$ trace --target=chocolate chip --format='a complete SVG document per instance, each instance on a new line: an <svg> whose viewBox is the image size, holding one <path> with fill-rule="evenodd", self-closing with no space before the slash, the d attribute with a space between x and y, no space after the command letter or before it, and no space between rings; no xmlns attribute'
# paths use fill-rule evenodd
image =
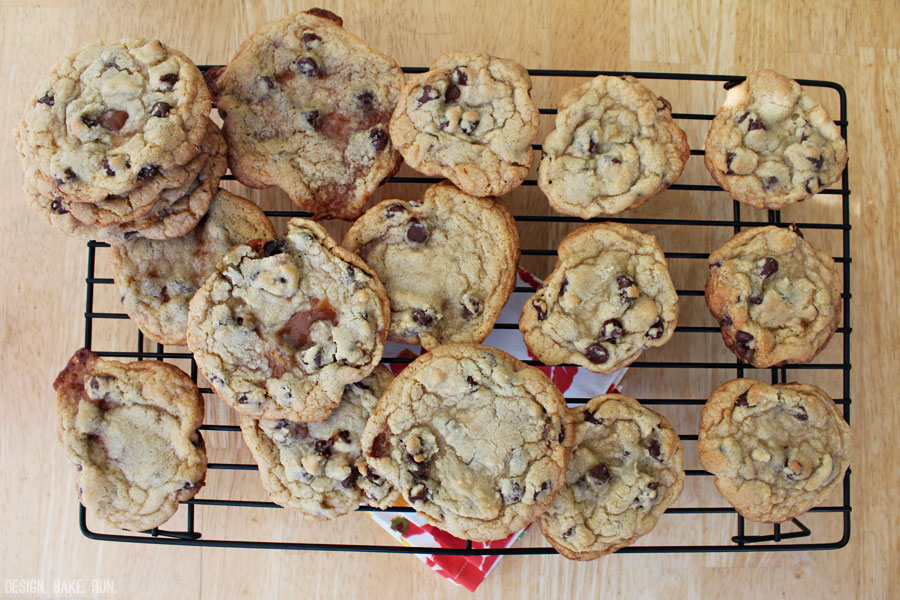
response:
<svg viewBox="0 0 900 600"><path fill-rule="evenodd" d="M380 485L384 483L384 479L373 469L371 467L367 467L366 479L375 485Z"/></svg>
<svg viewBox="0 0 900 600"><path fill-rule="evenodd" d="M325 9L317 8L312 8L304 12L310 15L330 20L334 22L338 25L342 25L343 21L341 17L330 11Z"/></svg>
<svg viewBox="0 0 900 600"><path fill-rule="evenodd" d="M615 342L622 338L626 333L622 324L618 319L609 319L602 324L600 332L604 339Z"/></svg>
<svg viewBox="0 0 900 600"><path fill-rule="evenodd" d="M609 157L608 160L611 164L616 165L620 164L621 162L621 160L615 157Z"/></svg>
<svg viewBox="0 0 900 600"><path fill-rule="evenodd" d="M751 119L748 125L748 131L759 130L767 130L765 124L759 119Z"/></svg>
<svg viewBox="0 0 900 600"><path fill-rule="evenodd" d="M740 407L749 407L748 400L748 392L746 391L740 395L739 395L735 401L735 406Z"/></svg>
<svg viewBox="0 0 900 600"><path fill-rule="evenodd" d="M159 101L153 104L150 111L150 116L155 117L162 118L167 117L172 107L168 103Z"/></svg>
<svg viewBox="0 0 900 600"><path fill-rule="evenodd" d="M609 481L610 477L610 473L607 466L602 462L591 468L588 474L597 484L602 485Z"/></svg>
<svg viewBox="0 0 900 600"><path fill-rule="evenodd" d="M660 339L662 337L664 330L664 324L659 317L648 330L645 334L645 336L652 340Z"/></svg>
<svg viewBox="0 0 900 600"><path fill-rule="evenodd" d="M751 295L748 299L751 304L757 305L762 304L763 300L760 296L756 295Z"/></svg>
<svg viewBox="0 0 900 600"><path fill-rule="evenodd" d="M469 304L463 303L461 309L461 313L462 317L466 319L470 319L476 316L481 313L482 308L481 304L478 300L470 299L468 303Z"/></svg>
<svg viewBox="0 0 900 600"><path fill-rule="evenodd" d="M160 168L159 165L149 164L142 167L138 173L137 178L143 181L151 178L158 174Z"/></svg>
<svg viewBox="0 0 900 600"><path fill-rule="evenodd" d="M424 243L429 235L427 229L422 223L414 222L407 228L406 237L408 240L414 243Z"/></svg>
<svg viewBox="0 0 900 600"><path fill-rule="evenodd" d="M343 442L347 444L351 444L351 435L349 431L345 430L342 430L337 433L339 439Z"/></svg>
<svg viewBox="0 0 900 600"><path fill-rule="evenodd" d="M573 526L567 530L562 535L564 539L569 539L574 533L576 528L577 527Z"/></svg>
<svg viewBox="0 0 900 600"><path fill-rule="evenodd" d="M804 129L804 130L801 136L800 141L801 143L804 142L809 139L810 135L807 129Z"/></svg>
<svg viewBox="0 0 900 600"><path fill-rule="evenodd" d="M315 368L321 368L324 358L323 353L323 349L320 347L317 351L314 357L313 361Z"/></svg>
<svg viewBox="0 0 900 600"><path fill-rule="evenodd" d="M539 489L535 491L533 496L533 500L537 499L539 495L546 491L550 488L550 482L548 481L544 481Z"/></svg>
<svg viewBox="0 0 900 600"><path fill-rule="evenodd" d="M51 210L57 214L67 214L69 211L64 208L62 202L63 204L63 199L58 196L53 199L50 205Z"/></svg>
<svg viewBox="0 0 900 600"><path fill-rule="evenodd" d="M262 249L264 257L268 257L283 253L286 251L287 242L283 239L274 239L266 242Z"/></svg>
<svg viewBox="0 0 900 600"><path fill-rule="evenodd" d="M248 399L247 395L243 394L239 396L237 400L238 404L245 404L249 403L249 399Z"/></svg>
<svg viewBox="0 0 900 600"><path fill-rule="evenodd" d="M281 429L287 426L291 423L290 421L283 419L279 419L276 423L274 427L276 429Z"/></svg>
<svg viewBox="0 0 900 600"><path fill-rule="evenodd" d="M319 67L316 61L310 57L304 57L295 62L296 69L299 73L309 77L319 77Z"/></svg>
<svg viewBox="0 0 900 600"><path fill-rule="evenodd" d="M729 315L726 314L724 318L720 321L720 325L724 326L729 327L733 325L733 322Z"/></svg>
<svg viewBox="0 0 900 600"><path fill-rule="evenodd" d="M334 444L335 440L332 438L325 440L317 440L314 445L315 453L325 458L330 457L331 453L331 449Z"/></svg>
<svg viewBox="0 0 900 600"><path fill-rule="evenodd" d="M520 501L523 496L523 490L521 486L518 482L513 481L510 485L508 493L502 494L503 500L505 504L511 504Z"/></svg>
<svg viewBox="0 0 900 600"><path fill-rule="evenodd" d="M594 424L602 426L606 422L602 419L597 419L594 414L588 411L585 411L584 416L585 421Z"/></svg>
<svg viewBox="0 0 900 600"><path fill-rule="evenodd" d="M424 104L431 101L436 99L440 96L439 92L429 85L425 85L422 89L422 92L418 99L419 104Z"/></svg>
<svg viewBox="0 0 900 600"><path fill-rule="evenodd" d="M609 354L606 348L600 344L592 344L585 350L584 354L589 361L594 364L604 364L609 358Z"/></svg>
<svg viewBox="0 0 900 600"><path fill-rule="evenodd" d="M116 172L112 169L109 163L108 157L104 157L101 164L105 171L108 176L115 176Z"/></svg>
<svg viewBox="0 0 900 600"><path fill-rule="evenodd" d="M806 181L804 185L805 189L808 194L814 194L815 192L811 184L815 181L818 185L818 178L811 178Z"/></svg>
<svg viewBox="0 0 900 600"><path fill-rule="evenodd" d="M265 85L269 90L274 90L276 87L276 83L270 76L266 75L259 78Z"/></svg>
<svg viewBox="0 0 900 600"><path fill-rule="evenodd" d="M480 120L476 119L471 121L465 120L460 125L461 130L468 135L472 135L480 123Z"/></svg>
<svg viewBox="0 0 900 600"><path fill-rule="evenodd" d="M77 174L70 168L66 168L64 172L65 181L69 181L74 179L78 179ZM57 180L58 185L63 183L63 181Z"/></svg>
<svg viewBox="0 0 900 600"><path fill-rule="evenodd" d="M794 414L794 416L797 420L802 421L807 421L809 417L805 407L801 406L800 407L800 412Z"/></svg>
<svg viewBox="0 0 900 600"><path fill-rule="evenodd" d="M774 187L778 182L778 178L774 176L771 176L764 178L763 182L765 190L770 190L774 188Z"/></svg>
<svg viewBox="0 0 900 600"><path fill-rule="evenodd" d="M737 124L741 124L749 115L749 113L745 113L738 119Z"/></svg>
<svg viewBox="0 0 900 600"><path fill-rule="evenodd" d="M367 90L367 91L362 92L355 95L355 100L359 108L364 112L369 112L373 110L374 106L374 97L372 92Z"/></svg>
<svg viewBox="0 0 900 600"><path fill-rule="evenodd" d="M81 120L87 127L95 127L98 122L94 116L86 114L81 115Z"/></svg>
<svg viewBox="0 0 900 600"><path fill-rule="evenodd" d="M816 170L821 170L824 160L825 159L821 156L817 157L807 157L808 161L812 163Z"/></svg>
<svg viewBox="0 0 900 600"><path fill-rule="evenodd" d="M659 486L659 482L652 482L647 485L648 490L657 490Z"/></svg>
<svg viewBox="0 0 900 600"><path fill-rule="evenodd" d="M752 335L743 331L738 331L735 336L736 343L736 350L739 357L745 362L751 363L755 355L755 349L748 346L749 343L754 339Z"/></svg>
<svg viewBox="0 0 900 600"><path fill-rule="evenodd" d="M175 83L180 79L177 73L168 73L160 76L160 81L163 83L169 84L170 87L173 87Z"/></svg>
<svg viewBox="0 0 900 600"><path fill-rule="evenodd" d="M302 41L309 46L312 42L321 41L321 37L316 34L311 32L306 32L302 34Z"/></svg>
<svg viewBox="0 0 900 600"><path fill-rule="evenodd" d="M619 289L622 290L626 289L635 285L635 282L629 277L625 275L618 275L616 278L617 284Z"/></svg>
<svg viewBox="0 0 900 600"><path fill-rule="evenodd" d="M91 380L90 387L95 390L99 389L99 381L95 378Z"/></svg>
<svg viewBox="0 0 900 600"><path fill-rule="evenodd" d="M726 159L727 169L726 173L728 174L732 174L734 173L732 169L731 168L731 164L734 159L736 156L736 154L732 152L728 152L726 155Z"/></svg>
<svg viewBox="0 0 900 600"><path fill-rule="evenodd" d="M393 218L394 215L400 213L405 212L406 210L403 205L397 204L393 204L386 209L385 214L385 218Z"/></svg>
<svg viewBox="0 0 900 600"><path fill-rule="evenodd" d="M445 100L448 102L453 102L457 100L460 96L460 92L459 88L455 85L451 84L447 89L445 93Z"/></svg>
<svg viewBox="0 0 900 600"><path fill-rule="evenodd" d="M451 78L453 82L458 85L463 85L463 86L468 84L468 74L459 67L456 67L451 74Z"/></svg>
<svg viewBox="0 0 900 600"><path fill-rule="evenodd" d="M127 241L137 237L138 233L137 231L128 231L123 234L124 239Z"/></svg>
<svg viewBox="0 0 900 600"><path fill-rule="evenodd" d="M415 309L412 314L412 317L415 322L425 327L432 327L437 321L436 315L430 311L419 309Z"/></svg>
<svg viewBox="0 0 900 600"><path fill-rule="evenodd" d="M409 471L416 479L423 479L427 477L428 469L427 463L423 462L416 462L413 456L407 453L406 457L407 461L410 465Z"/></svg>
<svg viewBox="0 0 900 600"><path fill-rule="evenodd" d="M721 268L722 264L722 260L717 260L707 265L710 270Z"/></svg>
<svg viewBox="0 0 900 600"><path fill-rule="evenodd" d="M128 113L120 110L108 109L101 114L99 118L99 124L109 131L120 131L128 119Z"/></svg>
<svg viewBox="0 0 900 600"><path fill-rule="evenodd" d="M545 320L547 316L546 303L542 300L536 300L531 303L533 307L536 311L538 320L541 321Z"/></svg>
<svg viewBox="0 0 900 600"><path fill-rule="evenodd" d="M322 124L322 120L319 111L314 110L304 113L304 118L309 125L315 130L319 130Z"/></svg>
<svg viewBox="0 0 900 600"><path fill-rule="evenodd" d="M389 444L389 435L387 431L383 431L374 438L371 449L369 452L369 456L376 458L380 458L386 455Z"/></svg>
<svg viewBox="0 0 900 600"><path fill-rule="evenodd" d="M369 138L375 150L378 151L384 150L389 141L389 135L382 129L376 127L369 131Z"/></svg>
<svg viewBox="0 0 900 600"><path fill-rule="evenodd" d="M412 488L409 498L410 498L410 501L420 501L424 502L428 500L430 496L430 491L426 485L422 484L418 484Z"/></svg>
<svg viewBox="0 0 900 600"><path fill-rule="evenodd" d="M562 283L560 288L559 295L561 297L563 296L568 286L569 282L567 278L564 278L563 283Z"/></svg>
<svg viewBox="0 0 900 600"><path fill-rule="evenodd" d="M566 436L565 430L566 429L562 428L558 436L558 443L564 443Z"/></svg>
<svg viewBox="0 0 900 600"><path fill-rule="evenodd" d="M54 102L54 97L49 94L49 92L48 92L36 102L44 104L48 106L53 106L55 101Z"/></svg>
<svg viewBox="0 0 900 600"><path fill-rule="evenodd" d="M648 449L649 456L655 459L660 460L660 450L661 452L659 441L654 438L650 443L647 449Z"/></svg>
<svg viewBox="0 0 900 600"><path fill-rule="evenodd" d="M779 263L774 258L770 257L765 257L763 265L760 272L761 277L767 278L779 270Z"/></svg>
<svg viewBox="0 0 900 600"><path fill-rule="evenodd" d="M358 471L352 469L350 475L341 482L341 486L345 489L347 489L354 485L359 475Z"/></svg>
<svg viewBox="0 0 900 600"><path fill-rule="evenodd" d="M739 343L745 344L750 342L754 340L754 337L750 333L742 331L738 331L735 336L736 341Z"/></svg>
<svg viewBox="0 0 900 600"><path fill-rule="evenodd" d="M791 224L788 228L789 230L802 239L805 237L799 227L794 224Z"/></svg>
<svg viewBox="0 0 900 600"><path fill-rule="evenodd" d="M467 376L466 380L473 389L477 389L478 385L477 381L471 376Z"/></svg>
<svg viewBox="0 0 900 600"><path fill-rule="evenodd" d="M596 153L598 149L598 145L594 139L592 133L589 142L588 151L591 155L592 154Z"/></svg>

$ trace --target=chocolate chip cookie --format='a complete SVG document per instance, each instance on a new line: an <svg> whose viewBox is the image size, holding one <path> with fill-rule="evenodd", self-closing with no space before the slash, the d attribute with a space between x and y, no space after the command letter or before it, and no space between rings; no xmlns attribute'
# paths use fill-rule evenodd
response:
<svg viewBox="0 0 900 600"><path fill-rule="evenodd" d="M235 244L245 244L253 240L269 241L277 236L267 216L252 202L220 188L201 223L191 232L183 236L167 240L154 240L138 237L113 248L111 256L111 267L124 309L148 337L165 344L185 344L189 302L208 276L214 272L217 263Z"/></svg>
<svg viewBox="0 0 900 600"><path fill-rule="evenodd" d="M758 209L780 209L792 203L805 200L837 180L840 176L847 162L846 146L839 129L822 106L806 94L796 82L771 70L763 70L749 75L745 81L729 90L724 103L713 121L705 142L705 165L716 181L736 199Z"/></svg>
<svg viewBox="0 0 900 600"><path fill-rule="evenodd" d="M729 349L745 362L761 368L790 363L805 363L811 361L827 344L841 320L841 279L832 258L804 239L798 229L770 226L742 231L709 256L710 275L705 288L706 302L714 317L719 321L723 338Z"/></svg>
<svg viewBox="0 0 900 600"><path fill-rule="evenodd" d="M543 147L544 155L540 165L538 184L556 211L588 219L603 214L615 214L641 205L676 181L691 153L685 134L673 121L669 102L655 94L631 76L614 77L601 75L569 91L561 98L554 130L544 139Z"/></svg>
<svg viewBox="0 0 900 600"><path fill-rule="evenodd" d="M363 258L376 272L386 287L391 304L391 325L388 338L397 342L422 345L429 351L441 343L460 342L480 342L487 337L514 287L519 250L518 235L513 218L503 201L497 198L477 198L462 192L448 181L428 188L420 201L385 200L367 211L346 234L343 245Z"/></svg>
<svg viewBox="0 0 900 600"><path fill-rule="evenodd" d="M574 447L566 476L566 482L549 509L539 519L544 537L566 558L578 560L592 560L628 545L654 528L659 518L681 493L685 476L682 466L683 448L679 437L665 418L629 397L617 394L605 394L594 398L585 405L572 409L575 436Z"/></svg>
<svg viewBox="0 0 900 600"><path fill-rule="evenodd" d="M257 240L234 247L219 262L215 270L195 294L189 305L187 342L198 365L220 399L243 415L270 420L281 419L303 422L325 420L340 403L344 387L369 375L380 361L389 324L389 302L384 288L371 268L356 255L338 246L322 227L312 221L296 218L289 220L285 237L269 241Z"/></svg>
<svg viewBox="0 0 900 600"><path fill-rule="evenodd" d="M207 116L211 107L211 99L201 73L188 57L158 41L132 39L113 44L92 44L60 60L39 85L26 107L20 129L25 155L55 187L60 195L73 202L97 202L111 195L125 194L154 177L162 170L184 165L196 154L206 131Z"/></svg>
<svg viewBox="0 0 900 600"><path fill-rule="evenodd" d="M567 235L558 248L559 257L553 271L523 308L519 323L526 344L537 359L549 365L572 363L599 373L610 373L633 362L646 348L660 346L667 342L675 330L679 310L677 294L668 271L665 257L654 237L616 223L603 223L581 227Z"/></svg>
<svg viewBox="0 0 900 600"><path fill-rule="evenodd" d="M399 495L384 478L368 466L361 454L360 441L365 425L376 404L393 377L387 368L379 365L369 377L345 387L340 406L322 423L306 423L283 420L259 420L246 416L241 419L241 429L245 441L259 465L261 479L272 501L282 506L296 509L309 516L331 519L355 511L361 503L385 509L395 503Z"/></svg>
<svg viewBox="0 0 900 600"><path fill-rule="evenodd" d="M456 536L477 541L500 539L518 531L547 509L564 480L572 436L571 419L561 393L545 374L499 350L474 344L444 344L416 359L391 383L369 420L362 439L363 452L370 466L387 479L424 520Z"/></svg>
<svg viewBox="0 0 900 600"><path fill-rule="evenodd" d="M469 52L451 52L438 58L428 72L412 77L403 89L390 123L391 138L409 165L424 174L446 177L466 193L477 196L500 195L517 188L529 173L534 156L531 144L539 129L539 112L530 95L531 81L526 69L511 60Z"/></svg>
<svg viewBox="0 0 900 600"><path fill-rule="evenodd" d="M303 209L313 212L316 219L332 218L355 219L374 190L398 170L401 159L388 136L388 122L405 79L396 61L366 46L362 40L342 28L342 19L326 10L312 9L265 25L246 40L226 68L207 71L207 78L223 119L229 150L229 165L236 178L250 187L261 188L278 185Z"/></svg>
<svg viewBox="0 0 900 600"><path fill-rule="evenodd" d="M796 383L770 385L749 379L736 379L723 384L712 394L701 414L698 448L700 461L704 468L714 474L716 487L744 518L756 521L778 523L797 517L823 501L842 480L849 463L852 448L850 430L832 399L822 390L812 385Z"/></svg>
<svg viewBox="0 0 900 600"><path fill-rule="evenodd" d="M114 527L136 530L144 530L159 526L175 513L179 502L192 498L204 484L207 462L204 443L198 429L203 419L204 407L198 388L186 374L173 365L154 361L125 363L103 359L86 349L80 349L53 383L57 394L57 418L60 439L70 460L76 465L78 493L82 504L93 514Z"/></svg>

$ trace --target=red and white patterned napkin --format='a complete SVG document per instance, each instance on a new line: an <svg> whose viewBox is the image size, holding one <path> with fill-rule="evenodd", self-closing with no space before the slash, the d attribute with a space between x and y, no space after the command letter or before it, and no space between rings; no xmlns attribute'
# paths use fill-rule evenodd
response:
<svg viewBox="0 0 900 600"><path fill-rule="evenodd" d="M382 511L369 513L372 518L397 540L408 546L440 548L465 548L466 541L455 537L427 523L415 513L405 513ZM498 562L499 556L459 556L415 554L440 575L473 592ZM585 369L558 366L554 367L540 367L567 397L589 398L615 389L628 369L621 369L609 375L596 374ZM533 359L524 343L522 333L517 329L494 329L483 343L502 350L522 360ZM524 304L532 292L514 292L505 306L497 323L517 323ZM422 354L423 348L388 342L384 353L385 357L404 357L413 358ZM523 535L524 529L504 539L482 543L473 541L472 548L509 548ZM517 287L527 286L537 290L542 282L523 269L518 269ZM406 363L389 365L395 376L406 367Z"/></svg>

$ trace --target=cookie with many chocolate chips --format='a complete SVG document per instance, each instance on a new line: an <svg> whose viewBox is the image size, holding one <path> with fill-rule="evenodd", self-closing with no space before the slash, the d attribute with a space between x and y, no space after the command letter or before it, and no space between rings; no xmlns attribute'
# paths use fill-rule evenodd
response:
<svg viewBox="0 0 900 600"><path fill-rule="evenodd" d="M94 515L114 527L135 530L144 530L159 526L175 513L179 502L192 498L204 484L207 462L204 443L198 429L203 420L204 406L198 389L190 377L175 366L155 361L125 363L103 359L86 349L80 349L53 383L57 394L57 420L60 438L69 459L76 465L78 493L82 504Z"/></svg>
<svg viewBox="0 0 900 600"><path fill-rule="evenodd" d="M342 245L361 256L376 272L386 287L391 304L391 326L388 339L409 344L420 344L429 350L442 343L459 342L480 342L488 335L515 285L519 250L518 235L513 218L503 201L497 198L477 198L464 193L447 181L429 188L420 201L385 200L367 211L346 234Z"/></svg>
<svg viewBox="0 0 900 600"><path fill-rule="evenodd" d="M823 107L804 92L798 83L771 70L763 70L749 75L746 80L728 91L724 102L712 123L705 142L705 165L716 181L736 199L758 209L780 209L792 203L805 200L839 179L847 161L846 145L838 128Z"/></svg>
<svg viewBox="0 0 900 600"><path fill-rule="evenodd" d="M690 153L685 134L673 121L669 102L655 94L631 76L614 77L601 75L571 90L561 98L554 129L544 140L538 183L556 211L588 219L603 214L613 214L637 207L672 184L679 178Z"/></svg>
<svg viewBox="0 0 900 600"><path fill-rule="evenodd" d="M289 220L285 237L269 241L259 240L233 247L223 258L189 303L187 342L198 365L220 399L243 415L272 420L281 419L304 422L325 420L340 403L344 387L369 375L380 361L389 324L389 302L384 288L372 269L356 255L338 246L322 227L312 221L296 218Z"/></svg>
<svg viewBox="0 0 900 600"><path fill-rule="evenodd" d="M211 107L210 96L202 75L192 61L183 54L157 41L131 39L112 44L92 44L60 60L42 81L26 106L20 130L25 155L55 187L60 195L73 202L97 202L111 195L126 194L162 171L184 165L194 157L206 132L207 116Z"/></svg>
<svg viewBox="0 0 900 600"><path fill-rule="evenodd" d="M841 320L841 279L832 258L804 239L798 229L769 226L742 231L709 256L710 275L705 288L706 302L714 317L719 321L724 342L741 360L761 368L790 363L805 363L811 361L827 344Z"/></svg>
<svg viewBox="0 0 900 600"><path fill-rule="evenodd" d="M344 29L340 17L318 8L266 24L245 41L229 65L206 73L223 121L229 148L229 165L237 180L256 189L278 185L303 209L313 212L316 219L332 218L355 219L373 192L399 168L401 159L388 136L388 122L405 79L396 61L368 47L364 42Z"/></svg>
<svg viewBox="0 0 900 600"><path fill-rule="evenodd" d="M833 400L821 389L812 385L796 383L770 385L750 379L736 379L723 384L712 394L701 414L698 446L700 461L704 468L714 474L716 487L743 517L755 521L778 523L797 517L822 502L841 481L848 467L852 448L850 429Z"/></svg>
<svg viewBox="0 0 900 600"><path fill-rule="evenodd" d="M654 237L615 222L583 226L567 235L559 245L556 267L536 292L524 305L519 323L526 345L536 358L549 365L572 363L599 373L610 373L633 362L646 348L660 346L667 342L675 330L679 310L677 294L669 274L665 257Z"/></svg>
<svg viewBox="0 0 900 600"><path fill-rule="evenodd" d="M111 258L111 267L124 309L148 337L165 344L185 344L189 303L196 292L214 270L219 260L236 244L245 244L253 240L269 241L277 236L273 226L262 210L250 201L219 189L205 217L196 228L184 236L166 240L154 240L138 237L113 248Z"/></svg>
<svg viewBox="0 0 900 600"><path fill-rule="evenodd" d="M682 492L685 475L682 466L683 448L679 437L665 418L629 397L617 394L606 394L592 399L585 405L572 409L575 438L565 484L548 510L539 519L542 532L549 542L565 557L576 560L592 560L631 544L638 538L652 530L660 517Z"/></svg>
<svg viewBox="0 0 900 600"><path fill-rule="evenodd" d="M499 350L474 344L444 344L416 359L391 383L368 422L362 440L363 452L370 466L387 479L424 520L460 538L482 541L504 538L525 526L547 509L564 480L572 438L571 419L561 393L545 374Z"/></svg>
<svg viewBox="0 0 900 600"><path fill-rule="evenodd" d="M391 138L409 165L422 173L446 177L465 192L476 196L501 195L518 187L529 173L534 156L531 144L539 129L539 112L530 95L531 81L526 69L513 61L470 52L451 52L438 58L428 72L412 77L403 89L391 120L390 129Z"/></svg>
<svg viewBox="0 0 900 600"><path fill-rule="evenodd" d="M340 406L322 423L306 423L283 420L260 420L245 416L240 421L243 437L259 466L261 479L273 502L285 507L297 509L306 516L332 518L353 512L362 504L383 508L393 505L400 496L389 483L367 464L361 453L360 440L366 423L376 404L393 377L388 369L379 365L369 377L345 387Z"/></svg>

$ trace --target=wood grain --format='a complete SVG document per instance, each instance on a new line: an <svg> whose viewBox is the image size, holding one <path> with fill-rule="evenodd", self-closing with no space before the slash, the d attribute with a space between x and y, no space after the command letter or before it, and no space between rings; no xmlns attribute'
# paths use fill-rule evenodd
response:
<svg viewBox="0 0 900 600"><path fill-rule="evenodd" d="M831 79L848 89L852 196L853 312L853 531L850 546L840 551L766 554L614 555L584 565L555 557L506 557L474 596L478 598L705 597L896 597L900 588L900 532L896 496L900 486L896 439L900 418L896 298L900 297L899 178L890 158L900 155L900 6L899 2L666 1L542 2L376 2L349 0L321 4L344 17L346 27L406 65L425 65L442 52L457 49L481 50L516 59L529 67L742 73L767 66L796 77ZM0 179L5 183L0 238L6 240L0 259L0 341L5 349L1 379L4 410L0 428L0 573L5 597L187 598L285 597L468 598L470 594L445 582L410 556L180 548L92 542L79 533L72 472L55 437L51 381L83 339L85 244L51 230L26 207L11 131L38 78L62 55L98 38L158 37L202 63L224 63L256 26L308 5L274 0L235 2L4 1L0 3L0 59L5 77L0 93ZM232 509L197 512L198 526L205 534L248 539L389 541L364 514L327 524L305 521L288 511ZM702 398L732 373L690 371L679 376L636 368L626 378L627 391L639 397ZM731 203L719 193L670 191L635 211L634 215L729 217ZM697 542L732 531L714 517L688 517L678 521L666 517L642 543ZM719 340L710 335L681 334L647 358L731 359ZM646 226L668 250L706 252L728 238L726 231ZM677 107L712 113L725 94L719 87L661 83L659 91ZM263 499L255 473L219 473L202 494ZM215 460L250 460L235 434L217 434L207 438ZM785 213L791 219L834 218L835 198L819 196ZM520 228L526 246L551 248L572 226ZM515 191L508 200L516 212L547 215L547 204L534 188ZM98 344L133 345L134 328L123 320L95 333ZM676 284L699 288L705 276L695 262L675 261L671 264ZM684 299L682 324L712 324L701 299ZM572 80L536 83L535 99L550 107ZM680 503L717 500L710 480L688 486ZM280 191L243 192L269 208L290 206ZM682 432L696 428L697 410L668 414ZM688 163L683 182L710 182L696 156ZM380 196L414 197L416 187L386 186ZM209 402L211 419L224 423L234 419L221 405ZM706 126L686 125L693 148L701 145ZM546 275L548 261L526 256L522 265ZM28 579L44 582L45 595L21 594ZM53 592L53 581L84 585L86 591ZM93 580L112 580L114 593L92 593ZM837 396L839 379L824 377L818 383ZM815 241L839 251L836 240L822 234ZM834 343L824 359L841 359ZM537 533L529 532L525 543L541 543ZM97 302L116 309L115 297Z"/></svg>

